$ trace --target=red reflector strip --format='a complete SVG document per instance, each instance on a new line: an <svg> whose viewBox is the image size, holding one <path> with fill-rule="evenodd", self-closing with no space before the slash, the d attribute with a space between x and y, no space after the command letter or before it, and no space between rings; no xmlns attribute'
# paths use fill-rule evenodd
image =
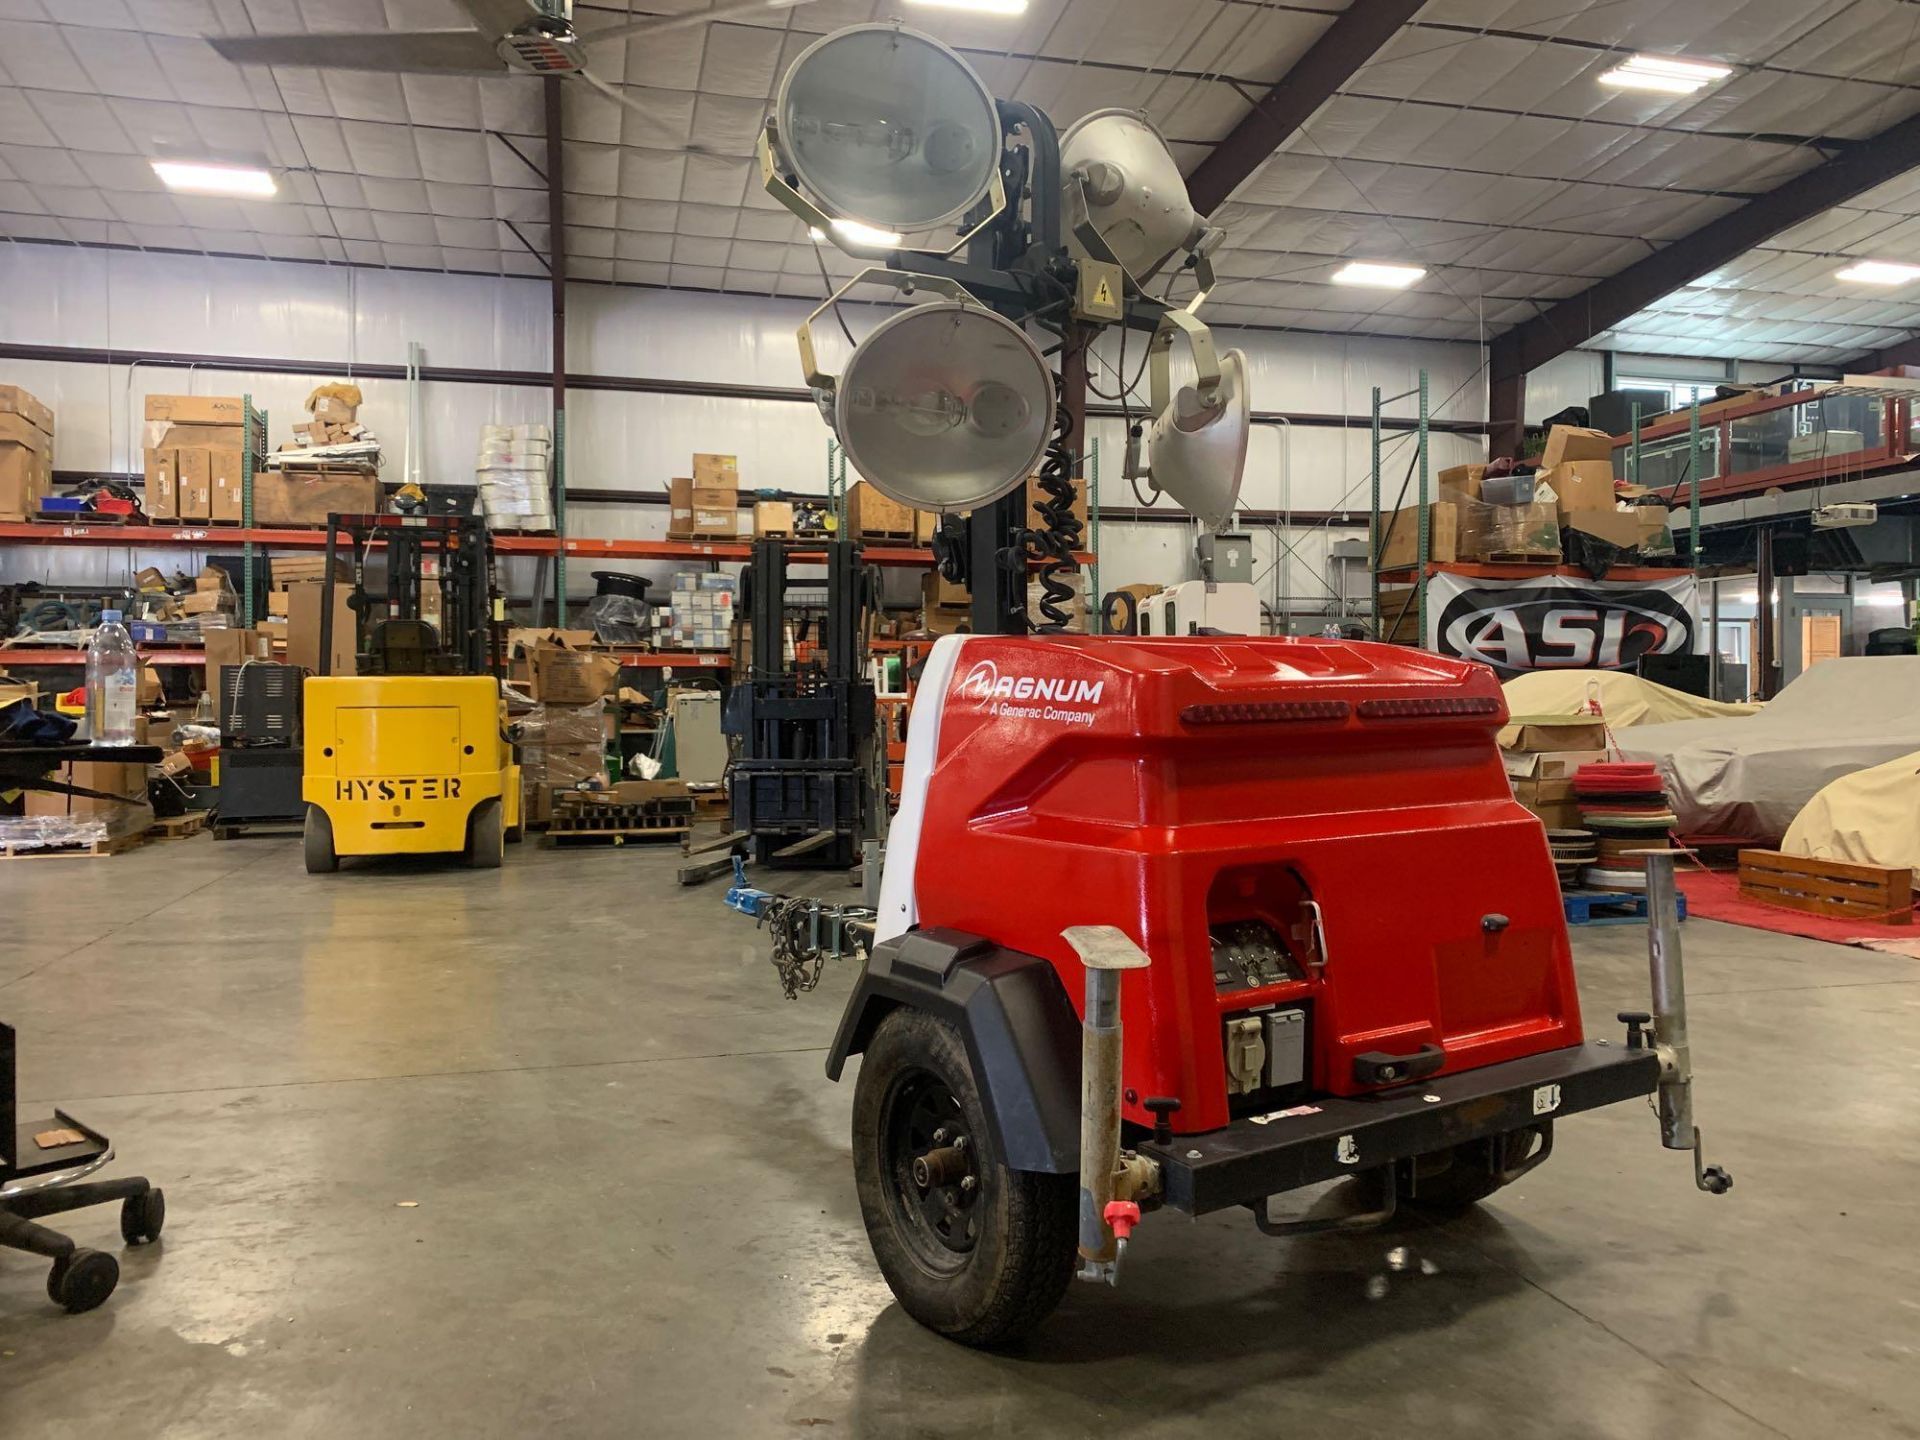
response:
<svg viewBox="0 0 1920 1440"><path fill-rule="evenodd" d="M1362 701L1358 708L1359 716L1367 719L1439 718L1488 715L1498 713L1499 702L1492 697L1467 697L1395 699L1373 699Z"/></svg>
<svg viewBox="0 0 1920 1440"><path fill-rule="evenodd" d="M1345 701L1276 701L1203 704L1186 706L1181 713L1181 719L1187 724L1221 724L1299 722L1345 720L1351 713L1351 706Z"/></svg>

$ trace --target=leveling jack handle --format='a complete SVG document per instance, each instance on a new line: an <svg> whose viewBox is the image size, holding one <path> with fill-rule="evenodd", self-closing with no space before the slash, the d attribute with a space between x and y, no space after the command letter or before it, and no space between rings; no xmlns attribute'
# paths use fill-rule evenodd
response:
<svg viewBox="0 0 1920 1440"><path fill-rule="evenodd" d="M1622 1012L1618 1018L1628 1026L1628 1049L1646 1048L1644 1027L1651 1018L1651 1047L1661 1064L1656 1103L1665 1148L1691 1151L1697 1188L1718 1196L1732 1189L1732 1177L1723 1167L1704 1164L1701 1133L1693 1121L1691 1085L1693 1079L1687 1028L1687 1010L1674 865L1681 852L1668 849L1632 851L1645 860L1652 1012Z"/></svg>

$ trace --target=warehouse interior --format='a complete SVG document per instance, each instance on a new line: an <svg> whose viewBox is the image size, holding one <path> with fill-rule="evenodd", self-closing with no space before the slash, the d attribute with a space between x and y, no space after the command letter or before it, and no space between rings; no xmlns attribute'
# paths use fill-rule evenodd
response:
<svg viewBox="0 0 1920 1440"><path fill-rule="evenodd" d="M1920 6L1904 0L1555 5L1524 0L186 0L0 0L0 1404L8 1434L525 1433L1255 1435L1286 1427L1720 1436L1907 1435L1920 1404L1920 1273L1906 1241L1920 1011L1912 884L1920 871Z"/></svg>

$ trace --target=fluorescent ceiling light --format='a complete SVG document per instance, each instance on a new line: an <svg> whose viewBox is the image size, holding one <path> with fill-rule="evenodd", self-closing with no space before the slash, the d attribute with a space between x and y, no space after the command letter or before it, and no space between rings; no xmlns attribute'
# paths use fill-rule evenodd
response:
<svg viewBox="0 0 1920 1440"><path fill-rule="evenodd" d="M952 9L997 15L1017 15L1025 13L1028 8L1028 0L906 0L907 4L930 8Z"/></svg>
<svg viewBox="0 0 1920 1440"><path fill-rule="evenodd" d="M192 192L258 198L271 197L277 193L277 185L272 175L265 169L209 163L154 160L150 163L157 176L171 189Z"/></svg>
<svg viewBox="0 0 1920 1440"><path fill-rule="evenodd" d="M1427 273L1424 267L1355 261L1347 263L1330 277L1335 284L1400 289L1408 287L1423 277Z"/></svg>
<svg viewBox="0 0 1920 1440"><path fill-rule="evenodd" d="M1603 73L1599 78L1601 83L1618 88L1635 89L1682 95L1691 94L1710 84L1726 79L1733 73L1729 66L1651 55L1635 55L1621 65Z"/></svg>
<svg viewBox="0 0 1920 1440"><path fill-rule="evenodd" d="M1847 282L1885 286L1902 285L1920 278L1920 266L1885 261L1863 260L1836 272L1836 278Z"/></svg>
<svg viewBox="0 0 1920 1440"><path fill-rule="evenodd" d="M834 219L831 223L834 230L843 238L854 244L883 247L892 247L900 245L904 238L901 233L875 228L856 221L844 219Z"/></svg>

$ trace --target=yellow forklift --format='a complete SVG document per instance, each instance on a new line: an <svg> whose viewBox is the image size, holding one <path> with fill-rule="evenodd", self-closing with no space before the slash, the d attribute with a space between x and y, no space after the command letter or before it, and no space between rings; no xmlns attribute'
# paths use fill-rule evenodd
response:
<svg viewBox="0 0 1920 1440"><path fill-rule="evenodd" d="M305 866L309 873L333 873L342 858L404 854L460 854L472 868L498 868L507 842L521 839L521 779L508 729L498 628L494 616L492 541L479 517L443 515L329 515L318 673L304 680L305 752L303 776ZM349 548L356 675L333 675L335 596L342 543ZM384 551L384 590L369 588L369 560L377 543ZM437 591L438 624L424 617L435 607L422 603Z"/></svg>

